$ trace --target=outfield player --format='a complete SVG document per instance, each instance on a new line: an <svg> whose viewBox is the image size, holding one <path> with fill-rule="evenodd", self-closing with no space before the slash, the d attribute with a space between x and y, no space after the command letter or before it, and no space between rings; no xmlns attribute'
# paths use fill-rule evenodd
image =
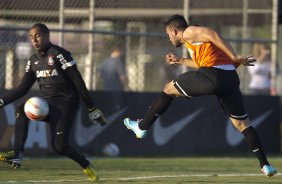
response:
<svg viewBox="0 0 282 184"><path fill-rule="evenodd" d="M206 95L215 95L223 110L230 118L233 124L244 136L249 146L258 158L262 172L267 176L272 176L277 173L276 169L269 164L258 135L256 131L251 125L247 114L244 109L242 95L239 86L240 82L236 70L240 63L250 67L256 59L250 56L249 57L237 56L229 44L216 32L206 27L194 26L189 26L183 16L175 15L167 19L164 23L168 35L171 42L175 47L179 47L184 44L187 48L192 59L181 58L172 53L166 54L166 61L172 65L177 64L195 68L197 70L187 72L180 75L174 80L166 84L162 92L159 97L155 99L148 109L144 119L135 121L128 118L124 119L124 124L135 133L138 138L146 137L147 131L159 115L163 114L174 98L180 96L184 96L189 98Z"/></svg>
<svg viewBox="0 0 282 184"><path fill-rule="evenodd" d="M69 143L69 134L74 121L77 108L79 104L79 96L82 98L89 112L89 117L91 122L103 125L106 123L103 113L94 105L87 89L84 81L77 67L76 61L72 57L70 52L50 42L50 35L48 27L44 24L38 23L31 27L29 34L31 42L36 52L28 59L25 69L25 73L19 86L6 95L1 97L0 102L0 108L8 104L25 95L36 81L38 82L41 96L46 99L49 105L50 111L46 122L49 123L51 132L51 143L53 148L58 154L66 156L78 163L82 168L84 173L93 181L97 181L98 177L94 168L91 162L73 148ZM27 121L23 111L23 105L21 105L18 110L16 126L15 146L13 151L0 154L0 160L8 163L15 167L19 167L21 163L23 149L27 134L27 124L22 122Z"/></svg>

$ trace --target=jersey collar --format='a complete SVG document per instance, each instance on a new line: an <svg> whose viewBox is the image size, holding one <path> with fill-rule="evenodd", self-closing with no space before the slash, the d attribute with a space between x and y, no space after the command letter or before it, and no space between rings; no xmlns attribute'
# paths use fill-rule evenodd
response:
<svg viewBox="0 0 282 184"><path fill-rule="evenodd" d="M53 44L51 42L49 43L48 44L43 51L37 52L40 54L44 56L45 54L46 56L46 54L49 49Z"/></svg>

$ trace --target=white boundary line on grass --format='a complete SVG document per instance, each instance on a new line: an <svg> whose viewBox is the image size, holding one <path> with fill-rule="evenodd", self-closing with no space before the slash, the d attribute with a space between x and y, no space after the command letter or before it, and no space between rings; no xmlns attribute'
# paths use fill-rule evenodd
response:
<svg viewBox="0 0 282 184"><path fill-rule="evenodd" d="M134 177L120 178L118 179L126 181L127 180L136 180L149 179L164 178L168 178L185 177L236 177L240 176L251 177L261 176L266 177L262 174L185 174L181 175L169 175L151 176ZM282 176L282 173L277 173L276 175Z"/></svg>
<svg viewBox="0 0 282 184"><path fill-rule="evenodd" d="M262 174L253 174L249 173L243 174L235 174L229 173L231 174L226 173L228 174L191 174L171 175L163 175L151 176L131 177L111 178L99 179L102 181L116 181L120 180L124 181L135 180L153 179L164 178L168 178L187 177L240 177L238 176L253 177L261 176L266 177ZM62 180L31 180L11 181L0 181L0 184L9 184L28 183L53 183L72 182L83 182L90 181L86 179L82 180L60 179ZM282 173L277 173L276 176L282 176Z"/></svg>

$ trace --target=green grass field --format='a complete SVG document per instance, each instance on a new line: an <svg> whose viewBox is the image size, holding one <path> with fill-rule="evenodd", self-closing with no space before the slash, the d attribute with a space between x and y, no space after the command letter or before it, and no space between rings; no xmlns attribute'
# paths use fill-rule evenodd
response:
<svg viewBox="0 0 282 184"><path fill-rule="evenodd" d="M197 184L248 184L262 184L271 183L282 184L282 170L282 161L281 157L270 157L269 160L278 170L278 174L270 178L265 177L259 170L258 163L255 158L227 157L183 157L181 158L97 158L93 158L94 163L100 177L100 183L112 184L116 183L125 184L182 184L186 183ZM19 183L56 183L81 184L92 183L83 174L79 166L71 160L55 158L49 159L38 159L26 158L22 167L15 170L11 169L9 165L5 163L0 163L0 184Z"/></svg>

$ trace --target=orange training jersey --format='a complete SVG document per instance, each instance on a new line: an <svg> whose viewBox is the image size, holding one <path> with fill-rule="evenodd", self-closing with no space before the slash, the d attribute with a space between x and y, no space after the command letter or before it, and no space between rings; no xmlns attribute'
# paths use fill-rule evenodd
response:
<svg viewBox="0 0 282 184"><path fill-rule="evenodd" d="M212 43L210 42L196 42L192 44L189 43L185 41L185 45L187 48L192 59L196 64L199 67L210 67L218 65L229 64L234 64L234 62L220 49Z"/></svg>

